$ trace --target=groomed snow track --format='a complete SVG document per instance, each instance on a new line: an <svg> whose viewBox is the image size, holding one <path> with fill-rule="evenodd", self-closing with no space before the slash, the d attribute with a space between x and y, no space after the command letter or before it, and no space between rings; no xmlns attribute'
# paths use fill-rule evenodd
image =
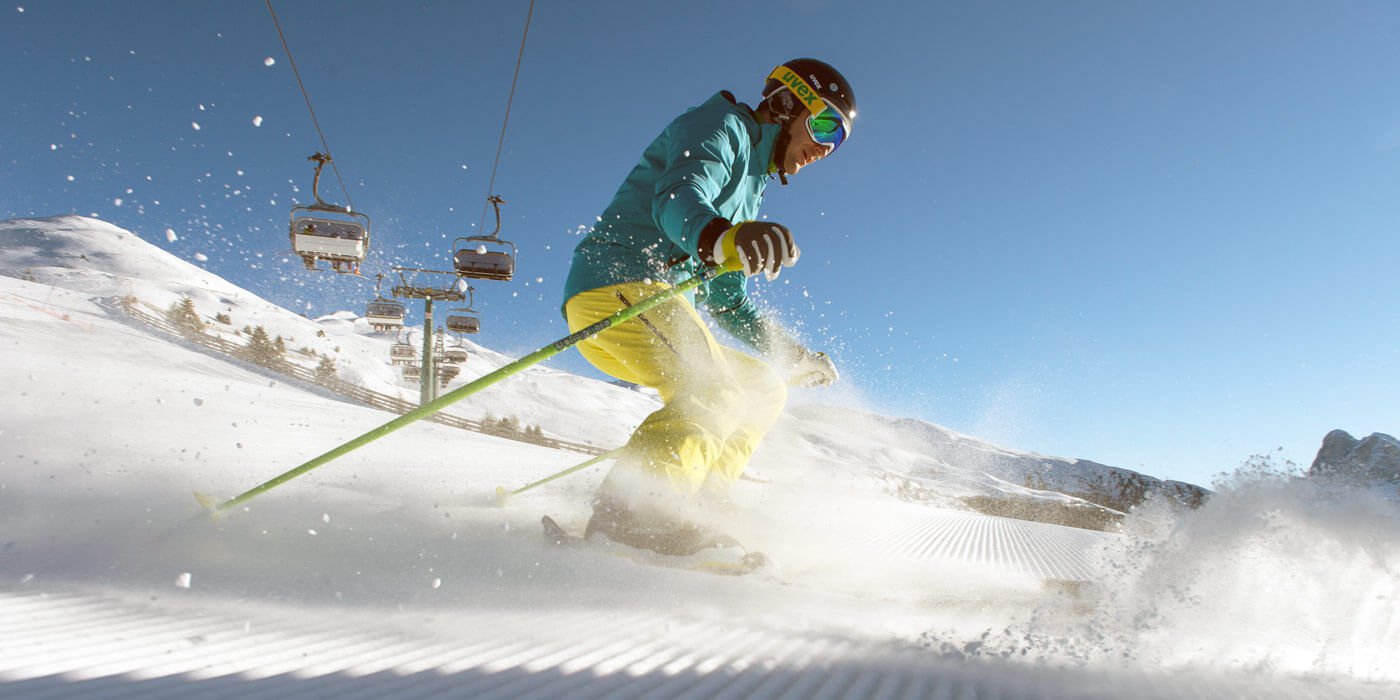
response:
<svg viewBox="0 0 1400 700"><path fill-rule="evenodd" d="M416 627L422 615L407 613L368 614L296 608L271 618L263 606L251 618L239 615L233 602L229 614L182 613L180 603L125 599L109 594L0 592L0 695L10 699L246 697L273 698L561 698L967 698L1392 698L1393 688L1268 677L1188 673L1154 674L1102 668L1055 668L994 661L941 658L924 649L892 644L862 645L850 639L787 633L742 621L732 624L660 616L654 611L434 611L435 630L450 622L450 639Z"/></svg>
<svg viewBox="0 0 1400 700"><path fill-rule="evenodd" d="M1097 578L1090 558L1093 548L1112 536L1103 533L1049 524L957 511L931 511L929 515L895 529L893 533L881 533L865 541L872 551L894 558L923 561L952 560L1001 567L1046 580L1089 581Z"/></svg>

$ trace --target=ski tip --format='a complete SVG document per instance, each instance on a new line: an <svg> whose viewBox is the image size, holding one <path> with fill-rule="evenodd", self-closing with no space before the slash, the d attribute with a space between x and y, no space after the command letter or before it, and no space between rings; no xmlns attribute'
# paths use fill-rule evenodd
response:
<svg viewBox="0 0 1400 700"><path fill-rule="evenodd" d="M504 486L497 486L495 493L494 504L499 507L505 507L510 502L512 495Z"/></svg>

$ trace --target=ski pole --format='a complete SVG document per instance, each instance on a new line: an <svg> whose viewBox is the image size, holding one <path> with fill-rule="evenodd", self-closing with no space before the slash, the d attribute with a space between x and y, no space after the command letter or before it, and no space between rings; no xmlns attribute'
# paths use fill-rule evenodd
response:
<svg viewBox="0 0 1400 700"><path fill-rule="evenodd" d="M219 514L363 446L433 414L459 401L560 353L578 343L611 327L625 322L695 288L705 281L721 273L740 270L738 261L720 267L703 270L675 286L659 292L575 333L540 348L527 355L365 433L301 465L220 503L205 494L197 492L193 495L201 505L213 514Z"/></svg>
<svg viewBox="0 0 1400 700"><path fill-rule="evenodd" d="M625 448L618 448L596 456L576 465L521 487L514 490L508 490L503 486L497 486L495 504L504 507L512 497L553 481L590 467L607 460L614 458L623 452Z"/></svg>

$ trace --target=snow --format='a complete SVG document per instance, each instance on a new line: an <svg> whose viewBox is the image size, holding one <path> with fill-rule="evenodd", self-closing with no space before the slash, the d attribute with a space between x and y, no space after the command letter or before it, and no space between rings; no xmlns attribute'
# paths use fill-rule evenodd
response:
<svg viewBox="0 0 1400 700"><path fill-rule="evenodd" d="M374 335L353 309L312 320L278 307L110 223L70 216L0 223L0 383L8 400L0 403L0 690L6 697L199 695L318 696L457 696L856 697L1394 697L1399 688L1400 509L1392 498L1335 484L1257 473L1236 479L1195 512L1149 501L1110 533L980 515L963 505L967 496L1000 496L1063 504L1079 501L1055 488L1031 489L1004 467L1040 458L917 421L833 406L792 405L753 462L754 481L739 482L730 530L780 562L778 577L732 579L638 564L596 552L547 549L538 533L540 514L580 530L603 468L594 468L493 506L496 486L519 486L583 460L583 455L420 422L297 478L214 521L201 514L191 491L230 497L391 419L387 414L149 328L120 311L116 300L132 295L157 313L188 296L220 338L252 324L336 360L339 376L379 392L416 399L387 361L390 336ZM555 436L613 448L657 403L652 396L538 366L446 410L467 417L515 415ZM467 341L470 357L456 386L513 359ZM1057 470L1097 472L1103 465L1059 460ZM919 499L892 484L918 485Z"/></svg>

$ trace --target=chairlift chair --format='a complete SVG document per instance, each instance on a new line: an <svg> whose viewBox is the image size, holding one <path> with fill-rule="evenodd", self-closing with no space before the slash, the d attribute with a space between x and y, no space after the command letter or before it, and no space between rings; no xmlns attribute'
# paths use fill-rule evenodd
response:
<svg viewBox="0 0 1400 700"><path fill-rule="evenodd" d="M302 259L307 269L316 271L318 261L327 260L334 272L358 274L360 265L366 257L370 239L370 218L363 213L350 211L350 207L326 203L319 197L319 180L323 166L332 159L327 155L318 153L308 158L317 162L313 185L314 204L293 207L290 216L290 236L293 249Z"/></svg>
<svg viewBox="0 0 1400 700"><path fill-rule="evenodd" d="M392 332L403 326L406 313L406 308L403 303L395 300L388 300L381 297L367 303L366 319L374 330L380 332Z"/></svg>
<svg viewBox="0 0 1400 700"><path fill-rule="evenodd" d="M390 356L393 365L404 365L413 364L415 357L415 351L413 345L406 343L394 343L390 349Z"/></svg>
<svg viewBox="0 0 1400 700"><path fill-rule="evenodd" d="M448 315L445 322L446 327L449 331L462 334L474 334L480 332L480 322L479 318L475 316L459 315Z"/></svg>
<svg viewBox="0 0 1400 700"><path fill-rule="evenodd" d="M494 205L496 220L496 228L490 235L463 237L455 238L453 260L455 271L461 276L476 279L507 281L512 279L517 248L512 242L499 238L501 225L500 206L505 201L498 196L493 195L487 199Z"/></svg>
<svg viewBox="0 0 1400 700"><path fill-rule="evenodd" d="M421 380L422 373L421 368L417 365L409 365L403 367L403 379L410 381L417 381Z"/></svg>
<svg viewBox="0 0 1400 700"><path fill-rule="evenodd" d="M450 380L456 377L460 374L461 370L459 366L449 364L445 364L437 367L438 377L442 387L445 388L448 384Z"/></svg>
<svg viewBox="0 0 1400 700"><path fill-rule="evenodd" d="M452 364L461 364L466 362L468 358L468 354L466 350L462 348L457 348L448 348L444 351L443 358L444 362Z"/></svg>
<svg viewBox="0 0 1400 700"><path fill-rule="evenodd" d="M474 288L462 281L461 284L465 286L464 293L468 295L468 306L461 308L454 308L450 309L445 321L445 325L448 331L459 334L474 334L480 332L480 320L474 309Z"/></svg>

